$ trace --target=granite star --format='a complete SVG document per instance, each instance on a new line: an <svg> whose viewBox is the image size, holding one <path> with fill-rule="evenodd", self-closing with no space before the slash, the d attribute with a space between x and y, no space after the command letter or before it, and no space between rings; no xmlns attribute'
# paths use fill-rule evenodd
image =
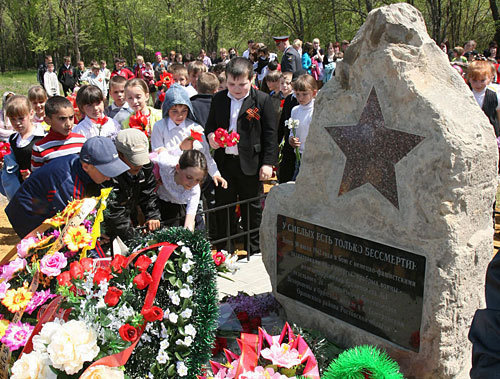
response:
<svg viewBox="0 0 500 379"><path fill-rule="evenodd" d="M392 129L386 128L384 119L375 89L372 88L358 123L354 125L324 127L338 146L343 152L347 158L339 191L339 196L363 185L370 183L388 200L399 209L395 164L404 157L424 139L424 137Z"/></svg>

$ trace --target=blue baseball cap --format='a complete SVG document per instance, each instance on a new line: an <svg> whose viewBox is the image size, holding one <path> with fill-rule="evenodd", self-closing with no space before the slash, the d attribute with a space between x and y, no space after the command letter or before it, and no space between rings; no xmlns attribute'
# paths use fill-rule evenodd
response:
<svg viewBox="0 0 500 379"><path fill-rule="evenodd" d="M97 136L89 139L83 144L80 154L81 161L95 166L101 174L111 178L118 176L129 169L129 166L122 161L119 157L115 145L111 139L107 137Z"/></svg>

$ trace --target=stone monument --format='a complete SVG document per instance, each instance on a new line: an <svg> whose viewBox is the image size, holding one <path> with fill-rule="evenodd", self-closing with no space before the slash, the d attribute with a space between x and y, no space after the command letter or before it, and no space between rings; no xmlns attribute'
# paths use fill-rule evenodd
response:
<svg viewBox="0 0 500 379"><path fill-rule="evenodd" d="M461 77L450 65L446 56L428 35L420 12L408 4L396 4L372 10L337 68L336 77L319 92L297 181L273 187L267 199L260 231L265 264L273 285L273 292L284 307L290 320L322 331L331 339L346 347L372 343L383 348L400 364L406 378L466 378L470 369L471 349L467 336L474 311L483 306L484 280L487 265L493 254L492 206L496 191L498 152L493 129Z"/></svg>

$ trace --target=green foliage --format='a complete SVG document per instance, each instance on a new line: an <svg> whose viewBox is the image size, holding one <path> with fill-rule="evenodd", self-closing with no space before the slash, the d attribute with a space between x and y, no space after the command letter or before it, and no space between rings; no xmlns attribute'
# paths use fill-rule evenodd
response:
<svg viewBox="0 0 500 379"><path fill-rule="evenodd" d="M345 351L341 354L330 365L322 377L322 379L364 379L366 373L370 379L404 379L403 375L399 371L399 367L397 363L389 358L385 352L381 352L378 348L371 346L365 345L355 347Z"/></svg>

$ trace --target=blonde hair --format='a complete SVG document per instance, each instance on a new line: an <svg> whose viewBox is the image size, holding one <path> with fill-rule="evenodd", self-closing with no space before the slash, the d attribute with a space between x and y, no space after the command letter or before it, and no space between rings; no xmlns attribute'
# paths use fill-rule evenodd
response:
<svg viewBox="0 0 500 379"><path fill-rule="evenodd" d="M14 95L7 101L5 112L8 118L15 117L23 117L29 115L32 108L30 102L26 96L18 95Z"/></svg>
<svg viewBox="0 0 500 379"><path fill-rule="evenodd" d="M48 97L46 91L41 86L37 85L30 87L28 91L28 98L30 102L43 102L47 101Z"/></svg>
<svg viewBox="0 0 500 379"><path fill-rule="evenodd" d="M292 46L297 50L301 48L302 46L302 41L299 39L295 39L293 42Z"/></svg>
<svg viewBox="0 0 500 379"><path fill-rule="evenodd" d="M317 85L316 81L311 75L307 74L302 74L304 75L300 75L292 84L292 87L294 91L313 91L317 90Z"/></svg>
<svg viewBox="0 0 500 379"><path fill-rule="evenodd" d="M135 78L130 80L125 84L125 90L127 90L127 88L134 87L140 87L143 91L145 93L149 94L149 90L148 86L144 80L139 78Z"/></svg>

